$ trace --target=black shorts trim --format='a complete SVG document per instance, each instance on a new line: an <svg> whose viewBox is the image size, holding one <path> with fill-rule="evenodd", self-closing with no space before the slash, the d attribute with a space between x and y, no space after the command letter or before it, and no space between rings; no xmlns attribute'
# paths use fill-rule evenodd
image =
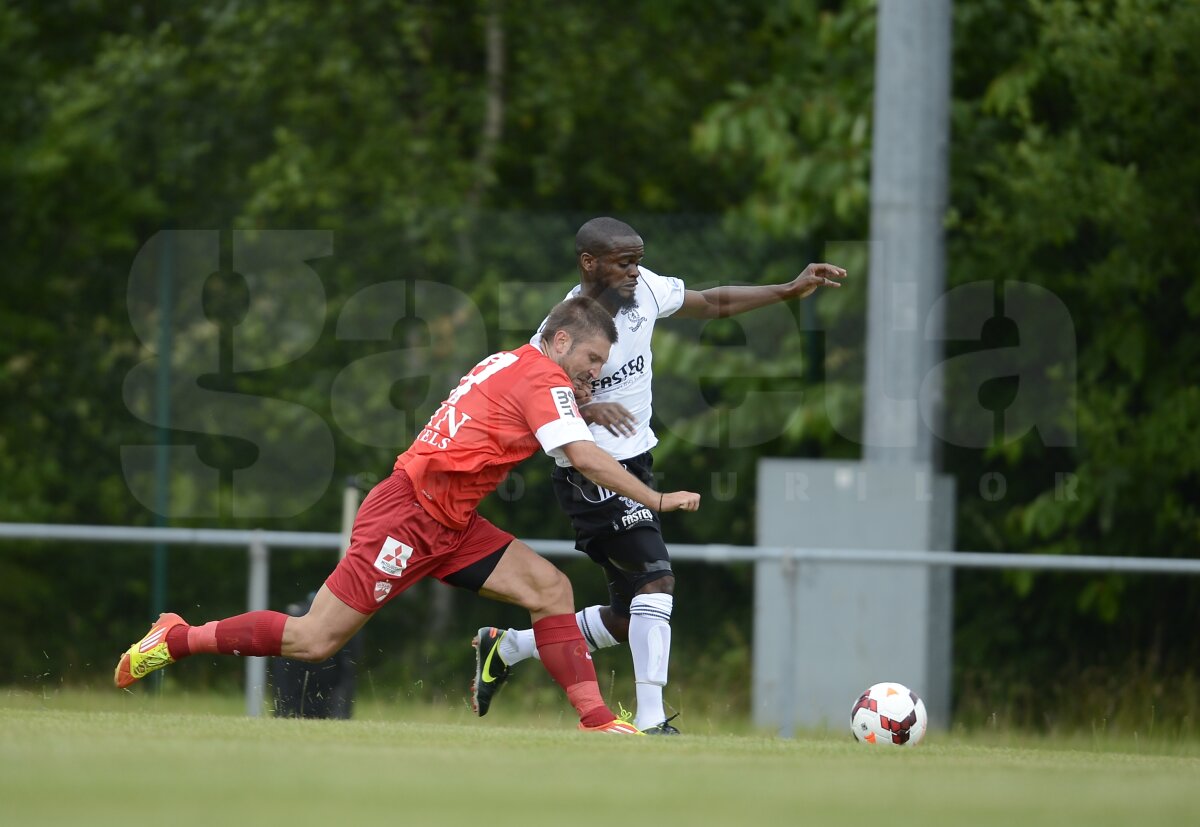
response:
<svg viewBox="0 0 1200 827"><path fill-rule="evenodd" d="M511 544L511 540L497 550L467 566L442 578L442 582L455 587L469 590L477 593L497 566L501 558Z"/></svg>

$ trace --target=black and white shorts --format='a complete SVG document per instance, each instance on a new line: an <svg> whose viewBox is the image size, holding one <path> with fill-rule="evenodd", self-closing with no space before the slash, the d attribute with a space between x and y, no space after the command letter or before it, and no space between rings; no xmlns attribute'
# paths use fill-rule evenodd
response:
<svg viewBox="0 0 1200 827"><path fill-rule="evenodd" d="M635 501L599 486L572 468L559 466L554 469L552 476L554 490L560 506L570 518L576 534L576 547L586 553L593 540L604 536L645 529L661 532L661 527L657 513ZM620 462L623 467L644 483L653 488L652 457L648 452Z"/></svg>
<svg viewBox="0 0 1200 827"><path fill-rule="evenodd" d="M596 485L573 468L556 467L552 475L553 486L560 506L570 518L576 534L576 547L607 570L611 591L625 592L615 580L623 580L635 590L646 583L673 574L669 555L661 534L661 524L657 513L637 502ZM619 463L648 486L653 487L652 456L647 452ZM628 595L614 595L614 608L619 602L627 604Z"/></svg>

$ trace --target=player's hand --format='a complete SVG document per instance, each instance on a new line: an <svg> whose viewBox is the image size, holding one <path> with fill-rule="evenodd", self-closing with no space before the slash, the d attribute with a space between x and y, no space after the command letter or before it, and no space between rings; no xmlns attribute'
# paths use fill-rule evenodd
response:
<svg viewBox="0 0 1200 827"><path fill-rule="evenodd" d="M608 430L613 436L624 437L633 436L636 432L636 420L628 409L619 403L607 402L593 402L580 409L586 424L599 424Z"/></svg>
<svg viewBox="0 0 1200 827"><path fill-rule="evenodd" d="M592 387L590 382L584 382L577 380L573 383L573 387L576 405L581 408L591 402L592 396Z"/></svg>
<svg viewBox="0 0 1200 827"><path fill-rule="evenodd" d="M803 272L787 285L788 293L791 298L804 299L820 288L825 287L837 288L841 286L840 279L846 278L847 272L838 266L826 263L814 263L808 265Z"/></svg>
<svg viewBox="0 0 1200 827"><path fill-rule="evenodd" d="M684 511L698 511L700 500L700 494L684 491L663 493L659 512L667 512L679 510Z"/></svg>

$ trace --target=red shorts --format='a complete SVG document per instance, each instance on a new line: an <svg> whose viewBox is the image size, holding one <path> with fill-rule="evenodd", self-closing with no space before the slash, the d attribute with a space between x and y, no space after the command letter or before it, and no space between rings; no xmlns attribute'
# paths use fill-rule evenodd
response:
<svg viewBox="0 0 1200 827"><path fill-rule="evenodd" d="M473 510L465 530L454 530L436 521L421 507L408 475L401 469L372 488L355 517L348 552L325 582L336 597L359 612L371 614L409 587L429 575L441 580L503 548L514 540L513 535L500 529Z"/></svg>

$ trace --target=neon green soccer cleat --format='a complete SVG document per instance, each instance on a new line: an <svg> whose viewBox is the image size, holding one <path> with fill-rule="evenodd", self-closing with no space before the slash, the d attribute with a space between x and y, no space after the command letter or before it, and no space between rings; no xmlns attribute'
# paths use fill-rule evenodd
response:
<svg viewBox="0 0 1200 827"><path fill-rule="evenodd" d="M481 717L487 714L491 702L496 693L509 677L510 669L498 652L499 645L508 631L489 626L480 628L472 643L476 651L476 675L471 687L472 706L477 715Z"/></svg>
<svg viewBox="0 0 1200 827"><path fill-rule="evenodd" d="M169 653L166 638L167 632L173 627L187 624L180 616L172 613L163 613L141 640L131 646L121 657L114 674L115 685L119 688L126 688L150 673L174 662Z"/></svg>

